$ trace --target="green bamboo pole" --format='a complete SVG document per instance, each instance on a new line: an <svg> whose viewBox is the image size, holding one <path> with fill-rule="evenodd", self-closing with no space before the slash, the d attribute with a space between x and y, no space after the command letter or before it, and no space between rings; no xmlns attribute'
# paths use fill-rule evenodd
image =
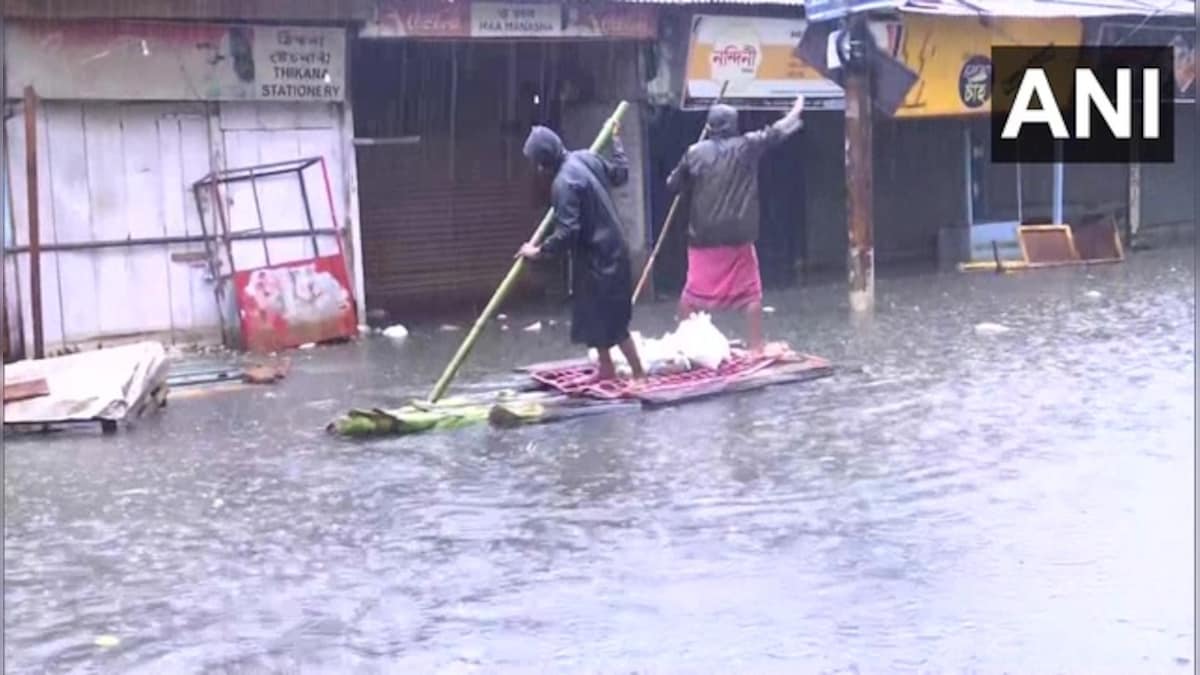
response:
<svg viewBox="0 0 1200 675"><path fill-rule="evenodd" d="M682 193L676 195L673 199L656 242L642 272L632 297L632 304L636 304L647 282L653 266L664 242L668 231L675 218L678 209L681 203ZM720 103L723 99L729 83L725 80L715 102ZM701 142L705 140L709 131L706 123L697 142Z"/></svg>
<svg viewBox="0 0 1200 675"><path fill-rule="evenodd" d="M429 402L436 403L445 393L450 383L476 342L483 329L508 294L524 267L525 258L517 258L480 315L430 393ZM627 101L621 101L612 115L605 123L590 149L594 152L598 152L606 146L612 138L613 130L629 106ZM550 229L554 221L554 209L549 208L529 241L538 243Z"/></svg>

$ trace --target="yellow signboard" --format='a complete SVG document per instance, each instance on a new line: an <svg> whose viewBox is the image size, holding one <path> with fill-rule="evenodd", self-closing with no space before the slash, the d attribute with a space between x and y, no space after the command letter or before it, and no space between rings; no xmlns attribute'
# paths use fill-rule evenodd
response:
<svg viewBox="0 0 1200 675"><path fill-rule="evenodd" d="M991 17L985 22L976 17L946 17L909 14L903 17L902 22L887 25L888 48L892 55L918 74L919 78L896 113L896 117L928 117L990 114L994 87L1004 83L992 83L991 49L995 46L1075 46L1083 44L1083 23L1077 18L1034 19ZM1050 71L1073 64L1042 64Z"/></svg>

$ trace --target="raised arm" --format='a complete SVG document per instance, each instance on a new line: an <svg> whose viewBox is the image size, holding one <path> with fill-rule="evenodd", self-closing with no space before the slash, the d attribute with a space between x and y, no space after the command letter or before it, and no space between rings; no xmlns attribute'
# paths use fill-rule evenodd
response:
<svg viewBox="0 0 1200 675"><path fill-rule="evenodd" d="M803 125L801 116L804 108L804 96L798 96L793 106L787 114L765 129L748 133L744 135L750 147L756 154L760 154L770 147L780 144L793 134L800 130Z"/></svg>

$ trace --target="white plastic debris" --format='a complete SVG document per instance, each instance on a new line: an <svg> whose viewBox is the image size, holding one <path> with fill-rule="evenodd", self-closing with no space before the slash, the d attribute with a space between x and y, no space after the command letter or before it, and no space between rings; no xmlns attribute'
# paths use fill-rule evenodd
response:
<svg viewBox="0 0 1200 675"><path fill-rule="evenodd" d="M657 339L644 337L638 332L631 332L631 337L637 348L639 357L646 372L652 375L685 372L697 366L715 368L732 355L729 342L712 323L709 314L697 314L682 322L675 332L669 332ZM627 362L619 348L612 348L611 355L618 375L627 375L630 371ZM597 363L597 351L589 349L589 359L593 364Z"/></svg>
<svg viewBox="0 0 1200 675"><path fill-rule="evenodd" d="M762 309L763 313L768 314L772 314L776 311L774 307L772 306L764 306Z"/></svg>
<svg viewBox="0 0 1200 675"><path fill-rule="evenodd" d="M526 332L537 332L542 330L542 322L538 321L525 327L523 330Z"/></svg>
<svg viewBox="0 0 1200 675"><path fill-rule="evenodd" d="M507 314L501 313L496 316L496 320L502 321L506 321L508 318Z"/></svg>
<svg viewBox="0 0 1200 675"><path fill-rule="evenodd" d="M98 647L106 649L115 647L119 645L121 641L118 637L111 635L99 635L94 640L94 644Z"/></svg>
<svg viewBox="0 0 1200 675"><path fill-rule="evenodd" d="M709 313L699 312L684 320L674 334L674 343L693 365L714 369L731 356L731 350L728 339L713 325Z"/></svg>
<svg viewBox="0 0 1200 675"><path fill-rule="evenodd" d="M385 337L401 340L407 338L409 334L409 332L406 327L401 324L395 324L383 330L382 333Z"/></svg>
<svg viewBox="0 0 1200 675"><path fill-rule="evenodd" d="M1089 290L1084 294L1088 299L1095 300L1100 300L1103 296L1101 292L1094 290Z"/></svg>
<svg viewBox="0 0 1200 675"><path fill-rule="evenodd" d="M977 335L998 335L1008 333L1011 329L1006 326L997 323L983 322L975 326L975 331Z"/></svg>
<svg viewBox="0 0 1200 675"><path fill-rule="evenodd" d="M458 326L450 324L443 324L440 328L441 331L446 332L454 332L460 330Z"/></svg>
<svg viewBox="0 0 1200 675"><path fill-rule="evenodd" d="M301 350L310 350L316 347L316 344L311 342L309 343L302 344L299 348Z"/></svg>

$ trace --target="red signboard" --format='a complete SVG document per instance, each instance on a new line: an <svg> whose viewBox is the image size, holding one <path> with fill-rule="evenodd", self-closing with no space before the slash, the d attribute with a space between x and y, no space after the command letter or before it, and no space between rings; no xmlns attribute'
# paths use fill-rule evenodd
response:
<svg viewBox="0 0 1200 675"><path fill-rule="evenodd" d="M354 301L343 255L337 254L250 270L237 271L234 276L244 348L250 352L268 353L302 345L350 337L357 334L357 319Z"/></svg>

